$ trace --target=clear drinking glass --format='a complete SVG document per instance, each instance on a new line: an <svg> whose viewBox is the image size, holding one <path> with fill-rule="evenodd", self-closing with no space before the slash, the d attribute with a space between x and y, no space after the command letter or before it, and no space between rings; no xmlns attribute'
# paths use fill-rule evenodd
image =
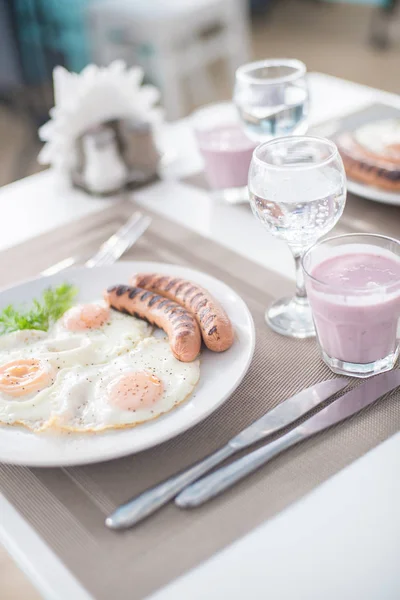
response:
<svg viewBox="0 0 400 600"><path fill-rule="evenodd" d="M285 241L289 246L294 256L296 267L296 295L292 298L285 298L277 301L266 311L266 321L273 330L284 335L299 338L305 338L315 335L311 312L305 289L301 258L306 249L333 228L343 212L346 196L346 179L343 164L335 144L323 138L294 136L274 140L259 145L254 151L249 173L249 187L250 203L254 214L271 234Z"/></svg>
<svg viewBox="0 0 400 600"><path fill-rule="evenodd" d="M203 158L205 174L209 185L213 192L214 197L227 203L233 204L248 201L248 194L247 185L248 173L253 151L256 145L253 140L249 139L243 130L236 109L232 104L224 103L207 105L196 111L192 116L192 123L199 150Z"/></svg>
<svg viewBox="0 0 400 600"><path fill-rule="evenodd" d="M309 96L306 77L306 65L300 61L292 59L271 59L245 64L237 69L234 93L234 102L247 135L253 139L260 142L279 137L291 135L302 135L306 133L309 107Z"/></svg>
<svg viewBox="0 0 400 600"><path fill-rule="evenodd" d="M400 283L400 244L398 240L379 235L365 234L349 234L331 238L320 242L311 247L304 255L303 262L307 289L323 360L335 373L346 374L357 377L367 377L393 368L399 353Z"/></svg>

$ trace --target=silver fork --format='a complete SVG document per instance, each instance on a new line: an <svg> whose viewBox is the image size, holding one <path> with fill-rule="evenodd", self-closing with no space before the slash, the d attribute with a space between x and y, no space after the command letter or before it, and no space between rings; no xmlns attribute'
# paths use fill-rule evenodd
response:
<svg viewBox="0 0 400 600"><path fill-rule="evenodd" d="M104 266L112 264L126 252L141 236L147 229L151 222L151 218L147 216L143 216L141 212L135 212L132 216L120 229L105 242L101 245L97 253L86 262L85 266L90 268L96 266Z"/></svg>
<svg viewBox="0 0 400 600"><path fill-rule="evenodd" d="M136 211L123 226L118 229L111 237L102 244L97 252L88 260L84 263L86 267L104 266L112 264L118 260L143 234L147 229L151 222L151 218L142 214L141 212ZM69 268L79 262L79 257L70 257L58 262L40 273L44 276L49 276Z"/></svg>

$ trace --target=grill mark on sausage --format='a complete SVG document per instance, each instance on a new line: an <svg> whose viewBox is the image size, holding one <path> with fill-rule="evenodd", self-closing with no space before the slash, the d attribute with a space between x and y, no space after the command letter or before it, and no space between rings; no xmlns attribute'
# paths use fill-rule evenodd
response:
<svg viewBox="0 0 400 600"><path fill-rule="evenodd" d="M191 283L187 281L185 281L181 283L180 284L177 288L175 292L176 296L178 296L183 288L189 285L191 285Z"/></svg>
<svg viewBox="0 0 400 600"><path fill-rule="evenodd" d="M207 335L211 336L212 335L217 332L217 328L218 327L214 326L209 330Z"/></svg>
<svg viewBox="0 0 400 600"><path fill-rule="evenodd" d="M206 316L211 310L211 308L209 307L205 309L204 309L200 315L199 313L199 317L201 323L203 320Z"/></svg>
<svg viewBox="0 0 400 600"><path fill-rule="evenodd" d="M184 338L191 334L192 333L186 330L182 330L177 332L176 337L177 339Z"/></svg>
<svg viewBox="0 0 400 600"><path fill-rule="evenodd" d="M152 284L151 284L154 289L154 287L157 288L162 287L163 282L164 282L169 279L167 276L162 276L160 277L155 279ZM151 275L149 278L149 281L151 281Z"/></svg>
<svg viewBox="0 0 400 600"><path fill-rule="evenodd" d="M186 299L191 293L197 289L196 287L192 285L185 293L183 297L183 300L186 301Z"/></svg>
<svg viewBox="0 0 400 600"><path fill-rule="evenodd" d="M185 325L184 326L189 330L193 331L194 327L194 325L193 323L189 323L185 320L179 320L173 323L174 327L181 326Z"/></svg>
<svg viewBox="0 0 400 600"><path fill-rule="evenodd" d="M136 282L136 283L141 286L139 287L146 288L149 283L151 286L151 282L152 278L151 275L149 275L141 278L139 282Z"/></svg>
<svg viewBox="0 0 400 600"><path fill-rule="evenodd" d="M177 311L172 313L171 312L172 319L171 319L173 323L175 319L176 320L183 319L190 320L191 323L193 319L193 318L184 311Z"/></svg>
<svg viewBox="0 0 400 600"><path fill-rule="evenodd" d="M183 311L182 313L176 316L175 317L172 321L172 323L176 322L179 320L184 320L188 322L188 323L192 323L193 321L193 317L192 317Z"/></svg>
<svg viewBox="0 0 400 600"><path fill-rule="evenodd" d="M134 288L131 289L128 295L129 298L132 299L141 291L139 288L134 287Z"/></svg>
<svg viewBox="0 0 400 600"><path fill-rule="evenodd" d="M142 300L143 301L150 296L154 296L153 292L149 291L146 291L141 295L140 300Z"/></svg>
<svg viewBox="0 0 400 600"><path fill-rule="evenodd" d="M209 316L208 317L203 324L202 322L203 327L205 328L210 325L214 318L215 320L216 316L217 315L213 314Z"/></svg>
<svg viewBox="0 0 400 600"><path fill-rule="evenodd" d="M164 299L158 306L157 308L161 310L163 307L170 304L170 301L166 299Z"/></svg>
<svg viewBox="0 0 400 600"><path fill-rule="evenodd" d="M119 285L117 286L116 287L116 294L117 296L121 296L124 294L130 289L129 286L123 285Z"/></svg>
<svg viewBox="0 0 400 600"><path fill-rule="evenodd" d="M208 301L207 302L207 298L202 299L204 300L200 300L198 304L194 307L193 308L196 312L197 314L200 310L200 309L206 306ZM200 316L199 318L201 318Z"/></svg>
<svg viewBox="0 0 400 600"><path fill-rule="evenodd" d="M181 310L176 310L176 311L171 313L171 314L173 317L173 319L171 319L172 323L178 319L180 319L185 313Z"/></svg>
<svg viewBox="0 0 400 600"><path fill-rule="evenodd" d="M175 329L181 329L185 328L187 330L188 334L192 333L193 329L194 328L189 328L186 323L180 323L176 325L175 324Z"/></svg>
<svg viewBox="0 0 400 600"><path fill-rule="evenodd" d="M190 306L193 307L193 302L197 299L201 298L205 295L204 294L203 292L199 292L193 296L190 301Z"/></svg>
<svg viewBox="0 0 400 600"><path fill-rule="evenodd" d="M179 319L183 316L184 312L182 311L181 307L174 307L174 308L170 313L170 317L173 317L173 319Z"/></svg>
<svg viewBox="0 0 400 600"><path fill-rule="evenodd" d="M164 309L164 313L166 314L170 313L175 309L175 305L169 301L167 306Z"/></svg>
<svg viewBox="0 0 400 600"><path fill-rule="evenodd" d="M174 285L175 285L181 281L182 280L175 278L177 279L172 279L166 286L164 289L164 291L170 291Z"/></svg>
<svg viewBox="0 0 400 600"><path fill-rule="evenodd" d="M154 295L152 299L148 302L148 306L151 307L158 301L161 300L162 297L159 295Z"/></svg>

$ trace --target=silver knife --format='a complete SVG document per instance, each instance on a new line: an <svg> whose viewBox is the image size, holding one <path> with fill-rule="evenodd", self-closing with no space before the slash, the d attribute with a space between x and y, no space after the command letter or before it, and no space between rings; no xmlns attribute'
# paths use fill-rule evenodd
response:
<svg viewBox="0 0 400 600"><path fill-rule="evenodd" d="M348 384L348 380L344 378L337 378L316 384L281 403L229 441L224 447L188 469L170 478L150 489L116 509L106 520L106 526L112 529L121 529L131 527L160 508L177 495L180 491L239 450L247 447L291 424L317 406L342 389Z"/></svg>
<svg viewBox="0 0 400 600"><path fill-rule="evenodd" d="M328 428L350 417L400 385L400 370L396 370L381 374L363 383L356 388L346 393L337 400L280 438L260 448L207 476L185 489L175 500L176 505L182 508L190 508L199 506L222 492L243 478L256 470L283 451L323 430Z"/></svg>

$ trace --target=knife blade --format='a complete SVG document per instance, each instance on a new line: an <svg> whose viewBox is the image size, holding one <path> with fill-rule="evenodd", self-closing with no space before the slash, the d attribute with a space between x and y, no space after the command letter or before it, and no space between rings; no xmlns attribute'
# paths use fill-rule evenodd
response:
<svg viewBox="0 0 400 600"><path fill-rule="evenodd" d="M106 519L106 526L112 529L122 529L131 527L157 510L177 495L180 491L237 451L269 436L297 420L345 387L348 383L347 378L338 378L321 382L306 389L286 400L260 418L229 441L225 446L188 469L166 480L119 507Z"/></svg>
<svg viewBox="0 0 400 600"><path fill-rule="evenodd" d="M381 374L363 383L356 388L346 393L337 400L280 438L256 450L207 476L186 488L175 500L176 505L182 508L191 508L199 506L227 489L240 480L258 469L278 454L298 443L350 417L369 405L385 394L391 391L400 385L400 370L396 370Z"/></svg>

